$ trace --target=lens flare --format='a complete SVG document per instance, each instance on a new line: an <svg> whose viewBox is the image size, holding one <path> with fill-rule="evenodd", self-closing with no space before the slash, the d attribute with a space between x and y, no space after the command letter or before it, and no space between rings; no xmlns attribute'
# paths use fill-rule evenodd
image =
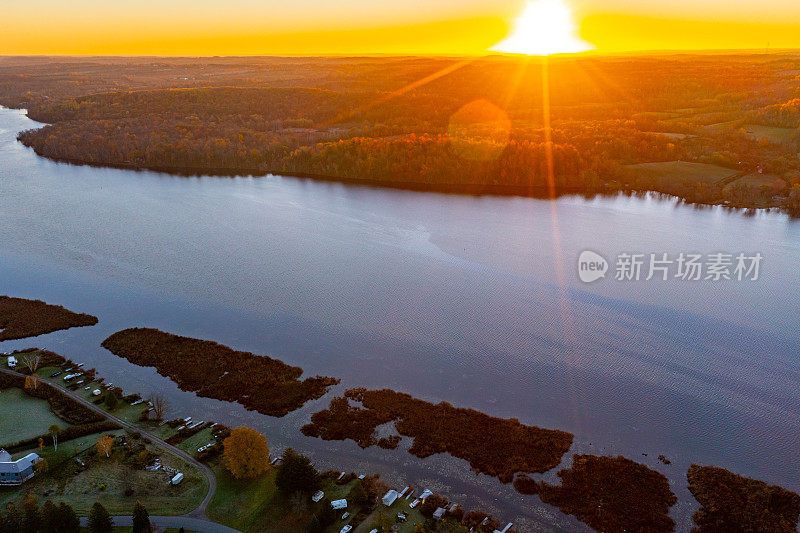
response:
<svg viewBox="0 0 800 533"><path fill-rule="evenodd" d="M453 151L462 158L475 161L492 161L501 155L508 143L511 129L511 121L506 113L495 104L485 99L480 99L471 102L460 108L450 119L448 129L448 134Z"/></svg>

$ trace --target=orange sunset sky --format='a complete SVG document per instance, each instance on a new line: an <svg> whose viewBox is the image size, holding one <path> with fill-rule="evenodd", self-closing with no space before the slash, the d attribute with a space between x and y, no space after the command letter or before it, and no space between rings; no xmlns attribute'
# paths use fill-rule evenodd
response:
<svg viewBox="0 0 800 533"><path fill-rule="evenodd" d="M271 55L348 54L484 54L513 31L514 22L526 8L526 0L223 0L72 0L7 0L3 6L3 30L0 34L0 55L54 54L129 55ZM800 1L794 0L563 0L571 13L577 36L599 52L704 49L758 49L800 48Z"/></svg>

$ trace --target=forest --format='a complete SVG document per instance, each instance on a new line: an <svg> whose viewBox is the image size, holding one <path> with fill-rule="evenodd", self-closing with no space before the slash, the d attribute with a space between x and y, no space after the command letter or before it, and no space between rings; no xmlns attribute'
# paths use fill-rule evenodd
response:
<svg viewBox="0 0 800 533"><path fill-rule="evenodd" d="M686 201L740 207L777 207L800 215L800 54L767 54L635 56L532 59L501 56L470 59L397 57L363 58L0 58L0 105L27 109L31 118L49 125L20 134L19 139L42 156L71 163L166 171L177 174L264 175L275 173L374 185L454 192L554 196L566 193L594 194L653 191L676 196ZM679 162L697 163L701 172L681 172ZM660 172L642 171L641 164L661 164ZM709 179L722 169L730 171L723 180Z"/></svg>

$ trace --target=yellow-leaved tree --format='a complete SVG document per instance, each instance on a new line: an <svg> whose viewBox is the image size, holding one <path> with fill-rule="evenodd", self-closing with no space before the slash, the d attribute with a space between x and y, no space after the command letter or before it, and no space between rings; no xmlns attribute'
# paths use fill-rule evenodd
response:
<svg viewBox="0 0 800 533"><path fill-rule="evenodd" d="M110 435L104 435L99 438L96 445L98 455L105 455L105 457L109 457L112 448L114 443L114 437Z"/></svg>
<svg viewBox="0 0 800 533"><path fill-rule="evenodd" d="M224 451L224 464L236 479L252 479L265 472L269 467L269 450L266 437L254 429L246 427L240 427L233 430L223 443Z"/></svg>

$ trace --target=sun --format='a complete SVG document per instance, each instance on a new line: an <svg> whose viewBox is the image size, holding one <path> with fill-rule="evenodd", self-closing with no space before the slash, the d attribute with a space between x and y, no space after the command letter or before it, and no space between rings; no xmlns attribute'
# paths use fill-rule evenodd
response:
<svg viewBox="0 0 800 533"><path fill-rule="evenodd" d="M595 48L577 36L577 31L570 8L561 0L533 0L528 2L523 12L515 21L513 31L508 37L491 48L494 51L506 53L533 55L546 55L564 53L575 53L589 50Z"/></svg>

